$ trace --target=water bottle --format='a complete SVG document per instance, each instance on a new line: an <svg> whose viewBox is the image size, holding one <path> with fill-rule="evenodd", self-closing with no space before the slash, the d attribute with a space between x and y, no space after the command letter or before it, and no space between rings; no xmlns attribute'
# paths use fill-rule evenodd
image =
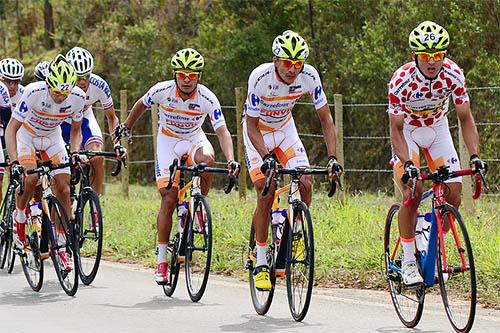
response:
<svg viewBox="0 0 500 333"><path fill-rule="evenodd" d="M422 252L426 252L427 250L429 239L429 235L432 217L432 213L422 214L419 213L417 216L417 220L415 238L416 246L418 250Z"/></svg>
<svg viewBox="0 0 500 333"><path fill-rule="evenodd" d="M30 205L30 213L32 222L37 233L40 233L41 229L42 214L41 203L39 202L32 202Z"/></svg>
<svg viewBox="0 0 500 333"><path fill-rule="evenodd" d="M286 210L282 210L278 209L274 211L272 211L272 215L271 224L273 236L273 242L277 244L279 244L280 241L282 237L283 229L283 225L285 220L286 214Z"/></svg>
<svg viewBox="0 0 500 333"><path fill-rule="evenodd" d="M183 232L184 224L188 210L188 202L184 201L186 202L181 202L178 204L177 211L178 225L178 229L179 233L182 233Z"/></svg>

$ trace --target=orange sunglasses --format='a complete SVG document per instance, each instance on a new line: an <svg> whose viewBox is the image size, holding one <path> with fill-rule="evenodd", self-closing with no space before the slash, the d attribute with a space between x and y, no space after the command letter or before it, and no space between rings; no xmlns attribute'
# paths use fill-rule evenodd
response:
<svg viewBox="0 0 500 333"><path fill-rule="evenodd" d="M51 93L55 96L68 96L71 92L71 90L64 91L54 90L51 89Z"/></svg>
<svg viewBox="0 0 500 333"><path fill-rule="evenodd" d="M184 80L187 76L189 79L190 80L196 80L199 76L202 73L200 72L191 72L189 73L181 71L175 71L176 77L181 80Z"/></svg>
<svg viewBox="0 0 500 333"><path fill-rule="evenodd" d="M295 68L296 69L301 69L304 63L304 61L302 60L296 60L284 59L280 59L280 63L286 68L288 69L292 67L293 65Z"/></svg>
<svg viewBox="0 0 500 333"><path fill-rule="evenodd" d="M444 59L447 53L446 51L440 51L431 53L427 52L415 52L418 58L426 62L430 61L431 57L432 58L436 61L440 61Z"/></svg>

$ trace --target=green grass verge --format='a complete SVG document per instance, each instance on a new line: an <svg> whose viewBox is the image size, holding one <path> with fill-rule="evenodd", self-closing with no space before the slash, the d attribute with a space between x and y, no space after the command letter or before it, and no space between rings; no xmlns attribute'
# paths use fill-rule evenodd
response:
<svg viewBox="0 0 500 333"><path fill-rule="evenodd" d="M348 196L338 196L332 199L318 191L314 195L311 211L314 227L316 263L316 282L321 285L344 287L373 288L385 288L385 282L382 276L382 256L383 232L386 213L394 198L384 195L367 194ZM156 218L159 207L159 197L155 187L131 185L129 200L124 200L121 195L121 188L117 185L108 185L102 203L105 221L104 254L108 259L131 262L138 262L150 267L154 267L155 259ZM239 199L236 192L225 196L222 191L212 190L209 196L214 226L212 270L219 273L235 275L242 278L246 276L243 265L251 218L255 205L255 194L249 191L247 201ZM483 197L476 204L476 212L472 215L463 212L473 246L476 268L480 301L484 304L500 304L500 274L497 268L500 267L500 229L498 225L498 210L499 200L491 197Z"/></svg>

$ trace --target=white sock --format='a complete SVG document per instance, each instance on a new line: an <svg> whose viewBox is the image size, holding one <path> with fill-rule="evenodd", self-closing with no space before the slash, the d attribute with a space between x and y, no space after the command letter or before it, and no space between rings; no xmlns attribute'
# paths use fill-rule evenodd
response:
<svg viewBox="0 0 500 333"><path fill-rule="evenodd" d="M164 243L159 243L157 247L158 254L157 261L158 264L163 263L167 263L168 261L168 255L167 250L168 244Z"/></svg>
<svg viewBox="0 0 500 333"><path fill-rule="evenodd" d="M415 262L416 260L414 252L414 247L415 241L414 239L408 242L404 241L401 238L401 243L403 251L403 265L406 263L411 262Z"/></svg>
<svg viewBox="0 0 500 333"><path fill-rule="evenodd" d="M261 246L261 245L256 244L257 252L257 261L256 266L267 265L267 260L266 256L268 247L267 242L266 245Z"/></svg>
<svg viewBox="0 0 500 333"><path fill-rule="evenodd" d="M57 236L58 236L57 240L58 246L65 246L66 244L66 239L64 231L57 231Z"/></svg>
<svg viewBox="0 0 500 333"><path fill-rule="evenodd" d="M17 223L26 223L26 218L25 209L19 209L17 206L16 209L16 214L15 219Z"/></svg>

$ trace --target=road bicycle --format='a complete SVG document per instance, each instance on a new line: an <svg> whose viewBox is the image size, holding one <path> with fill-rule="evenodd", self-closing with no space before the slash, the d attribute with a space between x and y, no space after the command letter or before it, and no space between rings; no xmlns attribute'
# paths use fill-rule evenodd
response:
<svg viewBox="0 0 500 333"><path fill-rule="evenodd" d="M117 158L117 152L85 151L79 151L75 158L75 162L72 174L70 189L70 194L74 216L74 224L77 254L80 279L84 285L88 285L93 282L97 274L100 262L102 252L103 236L103 222L101 206L99 197L90 185L90 165L85 161L97 156ZM121 169L123 161L116 158L116 168L111 174L116 177Z"/></svg>
<svg viewBox="0 0 500 333"><path fill-rule="evenodd" d="M426 290L439 283L440 292L448 319L456 332L469 332L473 325L477 298L475 266L471 243L467 231L466 226L457 208L445 202L448 188L444 181L458 177L472 175L475 179L475 191L473 195L474 200L479 198L484 178L482 172L469 169L450 171L445 167L439 167L436 172L427 174L420 174L419 181L429 180L433 182L432 188L422 194L422 201L432 198L432 207L428 240L428 245L415 249L415 254L419 268L424 280L424 284L414 287L408 287L404 285L401 277L402 251L398 228L397 214L401 207L401 203L395 203L390 207L386 220L384 238L385 277L389 286L391 298L399 318L406 327L415 327L421 319L424 303ZM404 202L404 206L409 206L415 193L416 180L409 199Z"/></svg>
<svg viewBox="0 0 500 333"><path fill-rule="evenodd" d="M176 173L180 171L177 211L179 222L178 231L171 234L167 250L169 258L168 284L163 286L164 292L169 298L174 293L178 280L181 265L184 261L187 289L191 300L196 303L201 299L206 288L211 264L212 248L212 222L211 211L207 199L201 194L201 177L203 173L213 173L228 174L228 168L217 168L209 167L205 164L198 164L194 166L184 166L185 160L183 157L179 166L179 162L176 158L170 168L170 179L166 189L171 189ZM236 177L229 177L229 182L225 190L226 194L230 193L236 182ZM192 172L192 178L187 184L185 180L185 172ZM185 213L178 212L185 209ZM189 198L186 197L189 191Z"/></svg>
<svg viewBox="0 0 500 333"><path fill-rule="evenodd" d="M270 274L272 286L270 290L260 290L255 287L253 273L256 263L256 248L255 229L252 223L248 247L246 269L248 269L251 295L254 308L259 315L263 315L267 313L271 305L275 289L277 278L286 275L287 294L289 307L294 320L301 321L305 318L310 304L314 275L314 242L313 227L309 209L306 204L302 201L299 189L301 175L328 175L328 170L321 168L298 167L289 169L282 168L272 169L267 178L262 195L266 196L274 180L276 189L270 214L269 237L272 241L268 248L267 255L267 263L270 268ZM288 192L288 207L284 210L279 209L280 195ZM328 196L332 197L336 190L337 184L341 188L338 173L335 181L331 181ZM291 179L289 184L279 188L279 175L290 175ZM279 224L272 223L276 218L271 215L274 213L283 216Z"/></svg>

